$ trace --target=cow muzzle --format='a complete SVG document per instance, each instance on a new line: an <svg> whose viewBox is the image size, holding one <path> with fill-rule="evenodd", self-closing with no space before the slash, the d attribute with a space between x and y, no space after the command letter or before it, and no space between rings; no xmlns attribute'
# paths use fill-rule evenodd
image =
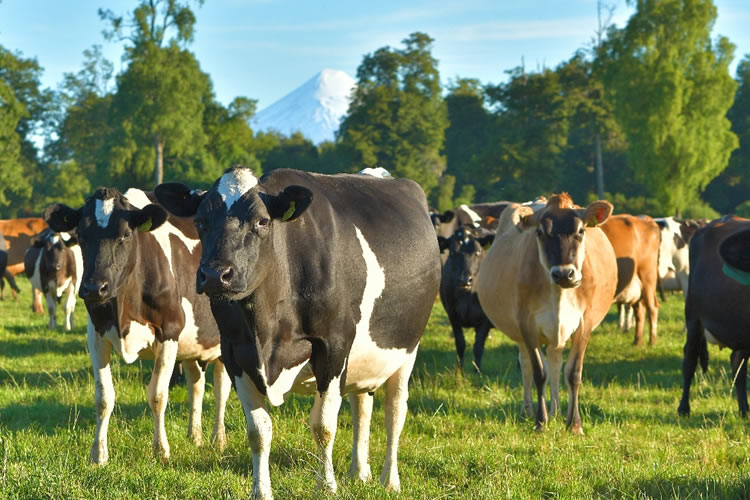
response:
<svg viewBox="0 0 750 500"><path fill-rule="evenodd" d="M208 295L219 295L230 291L232 280L235 274L234 269L230 266L226 265L222 266L215 266L201 265L198 270L196 285L196 289L197 293L205 293Z"/></svg>
<svg viewBox="0 0 750 500"><path fill-rule="evenodd" d="M106 280L87 280L81 283L79 291L79 295L84 301L93 303L102 302L110 298L111 286Z"/></svg>
<svg viewBox="0 0 750 500"><path fill-rule="evenodd" d="M574 267L569 265L563 266L555 266L551 268L550 273L551 281L562 288L574 288L580 286L582 279L580 272Z"/></svg>

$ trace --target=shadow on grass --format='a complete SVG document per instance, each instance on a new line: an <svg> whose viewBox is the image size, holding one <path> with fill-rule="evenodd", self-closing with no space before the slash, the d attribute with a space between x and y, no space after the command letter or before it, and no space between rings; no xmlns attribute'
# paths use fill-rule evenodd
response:
<svg viewBox="0 0 750 500"><path fill-rule="evenodd" d="M586 358L583 366L584 378L594 385L599 385L607 381L615 379L622 384L642 384L644 388L657 387L664 388L681 387L682 381L681 368L682 358L681 354L657 354L649 353L647 357L640 359L624 359L601 361L590 358Z"/></svg>
<svg viewBox="0 0 750 500"><path fill-rule="evenodd" d="M83 352L87 352L86 339L77 336L69 335L61 335L58 337L30 337L28 341L21 338L0 340L0 352L3 356L17 358L33 356L39 354L53 354L60 355L77 354ZM6 328L10 330L16 327Z"/></svg>
<svg viewBox="0 0 750 500"><path fill-rule="evenodd" d="M682 499L713 498L750 498L750 478L744 478L729 482L720 480L679 477L671 477L669 478L658 478L628 482L622 482L603 480L598 480L595 489L600 498L678 498Z"/></svg>

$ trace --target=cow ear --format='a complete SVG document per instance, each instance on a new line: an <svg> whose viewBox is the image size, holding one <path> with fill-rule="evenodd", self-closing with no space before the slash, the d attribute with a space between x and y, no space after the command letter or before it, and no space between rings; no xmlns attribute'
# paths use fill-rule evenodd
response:
<svg viewBox="0 0 750 500"><path fill-rule="evenodd" d="M131 228L144 232L148 232L156 229L162 225L167 220L168 214L164 208L155 204L149 204L142 209L135 212L135 214L130 222Z"/></svg>
<svg viewBox="0 0 750 500"><path fill-rule="evenodd" d="M154 193L159 203L170 212L179 217L191 217L195 215L199 206L207 194L199 190L192 190L187 186L178 182L168 182L156 186Z"/></svg>
<svg viewBox="0 0 750 500"><path fill-rule="evenodd" d="M455 216L454 212L450 210L448 210L438 215L440 216L439 217L440 222L445 223L452 221Z"/></svg>
<svg viewBox="0 0 750 500"><path fill-rule="evenodd" d="M495 238L495 234L485 234L477 239L478 243L486 250L493 242Z"/></svg>
<svg viewBox="0 0 750 500"><path fill-rule="evenodd" d="M528 206L522 205L512 210L510 213L511 222L519 232L537 225L538 223L537 217L532 208ZM501 218L502 220L502 213Z"/></svg>
<svg viewBox="0 0 750 500"><path fill-rule="evenodd" d="M270 199L267 203L267 207L270 215L273 219L278 219L282 221L292 221L298 218L309 206L313 199L313 195L311 191L304 187L296 185L292 185L285 188L279 195L270 197Z"/></svg>
<svg viewBox="0 0 750 500"><path fill-rule="evenodd" d="M61 238L65 246L69 248L79 244L78 238L76 233L67 232L65 233L61 233Z"/></svg>
<svg viewBox="0 0 750 500"><path fill-rule="evenodd" d="M77 227L81 217L81 209L75 210L68 206L63 204L55 204L46 208L43 214L43 218L53 232L67 232L72 230Z"/></svg>
<svg viewBox="0 0 750 500"><path fill-rule="evenodd" d="M582 209L578 211L580 217L584 222L587 227L595 227L604 223L611 214L613 210L612 204L603 200L592 202L586 209Z"/></svg>

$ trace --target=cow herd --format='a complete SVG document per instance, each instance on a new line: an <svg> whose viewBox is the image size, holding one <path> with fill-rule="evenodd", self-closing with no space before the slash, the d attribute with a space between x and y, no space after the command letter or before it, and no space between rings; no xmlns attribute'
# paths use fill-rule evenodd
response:
<svg viewBox="0 0 750 500"><path fill-rule="evenodd" d="M65 328L70 330L77 291L88 312L87 342L95 380L96 431L90 457L96 465L108 462L107 432L116 397L109 361L113 350L128 364L142 357L155 360L147 398L154 420L153 453L164 462L171 456L164 423L170 375L175 362L181 362L187 381L190 410L188 436L201 444L201 409L208 363L213 363L216 416L212 439L220 450L225 445L224 410L232 386L245 414L253 465L253 496L271 499L270 454L273 426L268 407L281 405L290 392L315 395L309 422L318 451L320 487L336 492L332 452L339 410L345 394L351 404L354 435L350 475L366 482L371 476L368 445L374 392L383 385L387 450L380 481L388 490L400 490L396 451L407 413L408 384L421 338L438 292L453 330L459 367L463 369L466 344L463 328L475 328L473 369L481 374L484 343L494 327L518 344L523 388L522 410L543 430L550 416L560 412L560 380L565 346L570 348L563 375L569 394L566 425L574 433L583 433L578 403L584 356L593 330L602 322L613 303L620 305L620 325L627 330L635 317L635 344L641 344L647 319L650 344L657 341L658 294L671 289L685 292L686 337L680 414L690 414L689 389L698 361L705 370L708 360L707 341L730 348L740 413L747 415L746 366L750 351L750 314L745 307L750 283L750 221L729 216L709 223L612 214L612 204L600 200L581 208L565 193L524 203L504 202L464 205L442 213L429 209L422 189L409 179L395 179L381 169L329 176L281 168L258 179L247 167L231 167L205 192L177 183L161 184L152 192L98 188L80 208L55 203L44 211L43 218L0 221L0 274L17 290L13 276L25 270L35 292L32 308L40 312L41 297L46 297L50 328L56 328L56 305L64 304ZM549 412L545 397L546 385L550 391Z"/></svg>

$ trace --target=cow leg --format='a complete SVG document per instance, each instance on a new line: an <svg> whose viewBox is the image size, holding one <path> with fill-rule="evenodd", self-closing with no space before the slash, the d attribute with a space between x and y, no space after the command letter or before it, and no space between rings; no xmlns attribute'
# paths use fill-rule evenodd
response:
<svg viewBox="0 0 750 500"><path fill-rule="evenodd" d="M400 491L400 481L397 464L397 456L399 440L405 421L408 409L407 405L408 395L408 383L416 358L417 348L415 348L406 361L385 383L385 420L387 439L386 455L380 481L386 489L396 492Z"/></svg>
<svg viewBox="0 0 750 500"><path fill-rule="evenodd" d="M642 299L645 304L648 315L649 321L650 333L649 344L654 345L657 340L657 327L659 307L659 303L654 289L646 290Z"/></svg>
<svg viewBox="0 0 750 500"><path fill-rule="evenodd" d="M73 316L76 303L76 294L74 285L70 285L67 291L67 295L64 308L65 314L65 324L64 329L68 331L72 330L73 326L74 320Z"/></svg>
<svg viewBox="0 0 750 500"><path fill-rule="evenodd" d="M318 447L318 457L322 470L318 474L318 487L323 488L335 494L337 487L333 468L332 455L333 447L337 426L337 420L342 398L340 391L340 380L337 376L330 383L328 389L324 392L316 391L314 404L310 415L309 422L313 437Z"/></svg>
<svg viewBox="0 0 750 500"><path fill-rule="evenodd" d="M219 357L214 364L214 393L216 409L216 417L212 436L212 440L219 450L224 450L226 443L225 424L224 426L226 404L230 394L231 388L231 381L223 363Z"/></svg>
<svg viewBox="0 0 750 500"><path fill-rule="evenodd" d="M349 398L352 414L354 436L351 465L349 471L349 476L359 479L364 482L368 481L371 477L371 470L369 462L369 446L370 424L374 397L367 393L358 394L350 393Z"/></svg>
<svg viewBox="0 0 750 500"><path fill-rule="evenodd" d="M240 377L235 377L235 386L238 397L242 405L246 420L248 438L252 453L253 465L253 473L252 498L257 499L269 500L273 498L270 477L269 462L272 437L272 420L267 410L264 396L258 391L255 385L245 373Z"/></svg>
<svg viewBox="0 0 750 500"><path fill-rule="evenodd" d="M731 361L732 371L734 378L734 384L737 396L739 411L743 418L747 417L748 409L746 382L747 376L747 370L748 352L740 350L733 350L731 354Z"/></svg>
<svg viewBox="0 0 750 500"><path fill-rule="evenodd" d="M33 288L32 291L33 300L32 301L32 311L37 314L43 313L42 293L39 289Z"/></svg>
<svg viewBox="0 0 750 500"><path fill-rule="evenodd" d="M692 318L688 307L686 305L686 318L687 336L683 351L684 351L682 364L683 384L683 388L681 400L678 409L678 414L684 416L690 416L690 411L689 394L691 385L697 365L701 346L701 341L704 345L706 341L703 332L703 327L700 321L696 318Z"/></svg>
<svg viewBox="0 0 750 500"><path fill-rule="evenodd" d="M523 390L522 415L530 419L534 414L534 409L531 395L532 391L533 373L531 365L530 356L524 344L520 343L519 346L519 363L521 367Z"/></svg>
<svg viewBox="0 0 750 500"><path fill-rule="evenodd" d="M169 340L163 342L156 342L154 348L155 362L151 380L148 389L148 399L154 419L154 428L153 449L155 456L159 457L162 462L168 462L170 455L170 449L165 428L165 416L168 398L168 387L170 376L174 367L178 346L177 341Z"/></svg>
<svg viewBox="0 0 750 500"><path fill-rule="evenodd" d="M573 434L583 435L580 412L579 411L579 391L582 379L582 369L585 353L590 336L590 331L585 331L582 324L572 337L572 343L565 369L566 380L569 396L569 401L566 426Z"/></svg>
<svg viewBox="0 0 750 500"><path fill-rule="evenodd" d="M95 331L93 324L89 321L87 331L87 341L93 372L95 388L95 405L97 422L94 441L91 450L91 461L97 465L107 464L108 459L108 452L107 437L109 420L114 407L115 399L115 394L109 362L112 347L111 343L103 338L100 334Z"/></svg>
<svg viewBox="0 0 750 500"><path fill-rule="evenodd" d="M55 330L57 325L56 324L56 307L57 303L55 298L52 292L45 293L46 300L49 316L49 324L48 326L50 330Z"/></svg>
<svg viewBox="0 0 750 500"><path fill-rule="evenodd" d="M643 299L641 299L632 305L632 306L635 311L636 320L635 323L635 335L633 345L637 346L641 345L642 341L643 333L645 322L645 308Z"/></svg>
<svg viewBox="0 0 750 500"><path fill-rule="evenodd" d="M182 364L186 378L188 391L190 411L187 436L199 447L202 443L202 430L201 426L202 414L202 406L205 387L205 374L196 360L183 360Z"/></svg>
<svg viewBox="0 0 750 500"><path fill-rule="evenodd" d="M626 314L625 331L629 331L634 327L635 319L635 309L634 305L630 304L626 304Z"/></svg>
<svg viewBox="0 0 750 500"><path fill-rule="evenodd" d="M487 337L488 339L489 332L492 326L489 320L485 319L479 327L475 329L475 340L473 348L475 370L479 373L481 373L481 365Z"/></svg>
<svg viewBox="0 0 750 500"><path fill-rule="evenodd" d="M458 366L463 372L463 365L466 343L464 334L462 328L458 322L451 318L452 329L456 347Z"/></svg>
<svg viewBox="0 0 750 500"><path fill-rule="evenodd" d="M628 312L627 309L627 305L623 303L618 303L618 326L622 331L626 331L626 316Z"/></svg>
<svg viewBox="0 0 750 500"><path fill-rule="evenodd" d="M17 284L13 275L6 269L4 275L8 282L10 286L13 299L17 301L17 295L21 292Z"/></svg>
<svg viewBox="0 0 750 500"><path fill-rule="evenodd" d="M562 361L564 345L557 348L547 347L546 353L548 360L548 376L550 391L550 415L554 417L557 415L561 408L560 399L560 376L562 365Z"/></svg>

